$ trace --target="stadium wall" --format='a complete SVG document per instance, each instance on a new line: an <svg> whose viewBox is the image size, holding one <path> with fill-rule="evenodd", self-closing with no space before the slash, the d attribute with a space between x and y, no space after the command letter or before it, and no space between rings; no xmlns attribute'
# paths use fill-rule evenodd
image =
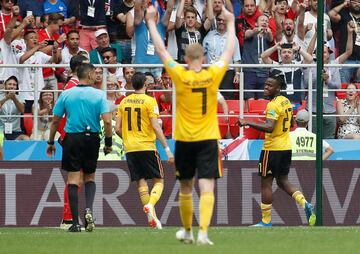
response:
<svg viewBox="0 0 360 254"><path fill-rule="evenodd" d="M59 226L62 214L64 182L64 173L59 169L60 161L30 161L1 162L0 171L0 226L17 226L21 227L36 226L44 226L55 227ZM246 226L257 222L260 218L260 182L257 173L257 161L224 161L224 177L217 182L216 201L212 225L223 226ZM127 166L123 160L116 162L102 162L98 163L97 180L97 193L95 198L94 213L97 225L109 227L116 226L147 226L146 216L143 214L135 184L130 182ZM324 180L323 184L324 196L323 204L324 212L323 222L325 226L346 225L360 225L360 207L359 203L360 183L360 169L357 161L326 161L324 165ZM179 226L178 203L179 184L175 181L174 170L165 163L165 187L163 195L157 206L157 214L164 226ZM295 203L293 199L280 190L274 184L273 224L291 226L306 225L306 219L303 211ZM307 161L293 162L291 172L289 176L290 180L303 191L308 200L315 204L315 163ZM199 221L198 204L198 191L197 186L194 195L195 225ZM80 201L81 211L84 207L83 191L82 189Z"/></svg>

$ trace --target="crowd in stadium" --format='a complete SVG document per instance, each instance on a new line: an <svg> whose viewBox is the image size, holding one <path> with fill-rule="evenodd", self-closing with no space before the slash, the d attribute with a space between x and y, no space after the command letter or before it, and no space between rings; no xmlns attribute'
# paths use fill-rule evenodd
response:
<svg viewBox="0 0 360 254"><path fill-rule="evenodd" d="M274 68L286 76L287 89L282 93L291 100L294 112L306 108L316 113L316 93L313 92L311 108L308 102L308 92L295 90L308 88L309 83L316 84L316 69L302 68L298 65L316 63L317 0L204 0L159 0L155 1L143 0L0 0L1 5L0 24L0 64L40 64L53 63L70 64L72 56L83 55L93 64L161 64L144 21L144 12L148 4L155 4L159 13L157 28L173 58L184 64L185 49L189 44L198 43L204 46L207 63L215 63L226 48L226 27L221 12L223 5L235 15L237 39L232 64L273 64ZM324 63L334 63L343 64L344 68L325 68L323 73L324 85L324 138L360 138L360 101L356 89L360 88L360 68L347 68L345 64L360 64L360 0L332 1L328 0L325 5L324 20ZM76 79L70 68L0 68L0 84L5 91L0 96L0 120L6 140L48 140L47 132L51 123L52 109L60 92L48 90L62 90ZM228 90L221 93L229 107L218 113L239 115L239 93L229 90L238 89L242 76L245 90L244 114L263 116L267 100L263 96L264 83L270 73L268 68L243 68L243 77L240 68L229 68L219 88ZM102 75L106 70L109 107L116 113L117 104L133 90L131 78L135 71L132 67L117 68L97 68L97 85L101 89ZM147 89L171 89L172 82L168 74L161 68L142 67L135 70L146 74ZM158 103L162 115L171 115L171 92L152 92ZM227 127L222 132L222 137L236 137L239 133L236 117L225 117L218 125ZM161 117L165 136L172 137L171 117ZM37 135L31 135L33 124L32 117L16 117L20 115L31 116L37 111ZM261 138L261 132L247 131L248 138ZM34 104L34 87L39 91L38 102ZM295 68L283 68L281 64L296 64ZM343 88L347 91L332 91Z"/></svg>

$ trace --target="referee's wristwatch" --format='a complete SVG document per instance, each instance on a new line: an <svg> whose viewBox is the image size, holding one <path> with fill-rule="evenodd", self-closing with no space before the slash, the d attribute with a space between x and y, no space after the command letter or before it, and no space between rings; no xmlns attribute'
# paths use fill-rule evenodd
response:
<svg viewBox="0 0 360 254"><path fill-rule="evenodd" d="M55 144L54 141L47 141L47 144L50 145L54 145Z"/></svg>

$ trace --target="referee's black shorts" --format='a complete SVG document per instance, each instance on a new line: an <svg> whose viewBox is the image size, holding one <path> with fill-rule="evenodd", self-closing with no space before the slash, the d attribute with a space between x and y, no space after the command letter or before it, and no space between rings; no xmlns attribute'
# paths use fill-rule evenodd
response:
<svg viewBox="0 0 360 254"><path fill-rule="evenodd" d="M259 173L258 171L259 176L265 177L269 175L271 175L275 178L279 177L280 176L285 176L289 174L289 172L291 164L292 152L291 150L275 151L262 150L261 153L258 165Z"/></svg>
<svg viewBox="0 0 360 254"><path fill-rule="evenodd" d="M137 181L141 179L151 179L156 178L160 179L164 177L164 172L160 157L157 151L138 151L136 152L132 152L126 153L126 158L131 178L131 181Z"/></svg>
<svg viewBox="0 0 360 254"><path fill-rule="evenodd" d="M175 156L176 176L178 180L187 179L191 179L197 174L198 179L205 178L211 179L214 178L218 178L222 177L222 163L220 157L220 152L218 142L217 140L204 140L206 141L186 142L180 141L176 141L175 148Z"/></svg>
<svg viewBox="0 0 360 254"><path fill-rule="evenodd" d="M84 173L90 174L96 171L98 155L99 155L100 142L99 133L67 133L64 138L63 143L62 165L62 169L71 172L76 172L82 169Z"/></svg>

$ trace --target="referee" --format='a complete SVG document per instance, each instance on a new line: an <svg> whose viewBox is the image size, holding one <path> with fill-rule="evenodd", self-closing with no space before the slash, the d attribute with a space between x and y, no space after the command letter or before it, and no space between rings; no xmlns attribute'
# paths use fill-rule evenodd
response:
<svg viewBox="0 0 360 254"><path fill-rule="evenodd" d="M92 212L92 208L96 189L95 180L95 174L99 152L100 142L99 134L100 130L100 118L103 118L105 133L105 141L104 154L112 152L112 135L111 114L107 103L106 94L102 91L91 87L95 80L95 67L91 64L84 63L77 68L77 75L79 79L79 84L73 88L62 92L55 105L53 112L54 115L46 152L50 158L55 154L56 148L54 144L54 137L60 122L65 113L67 118L65 129L66 135L63 141L62 169L68 172L67 174L68 192L71 212L73 216L73 223L68 232L81 232L81 228L78 220L78 190L81 180L80 169L83 169L83 181L85 184L86 207L84 215L85 220L85 230L89 232L95 228Z"/></svg>

